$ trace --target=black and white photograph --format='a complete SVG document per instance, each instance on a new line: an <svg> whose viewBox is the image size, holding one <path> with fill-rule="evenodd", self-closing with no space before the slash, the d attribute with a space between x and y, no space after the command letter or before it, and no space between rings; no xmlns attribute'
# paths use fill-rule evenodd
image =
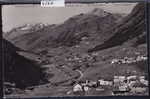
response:
<svg viewBox="0 0 150 99"><path fill-rule="evenodd" d="M39 4L30 4L2 5L2 23L4 59L4 96L12 98L19 97L45 97L84 96L149 96L149 90L148 71L147 42L146 19L145 3L139 2L125 2L123 3L68 3L60 7L43 7Z"/></svg>

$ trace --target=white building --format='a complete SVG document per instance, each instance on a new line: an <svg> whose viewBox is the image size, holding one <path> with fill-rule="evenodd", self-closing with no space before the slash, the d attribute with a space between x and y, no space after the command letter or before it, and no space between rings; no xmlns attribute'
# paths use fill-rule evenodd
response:
<svg viewBox="0 0 150 99"><path fill-rule="evenodd" d="M117 59L113 59L111 62L111 64L117 63L119 60Z"/></svg>
<svg viewBox="0 0 150 99"><path fill-rule="evenodd" d="M82 88L83 87L79 84L76 84L73 89L73 92L83 91Z"/></svg>
<svg viewBox="0 0 150 99"><path fill-rule="evenodd" d="M129 80L136 80L137 78L137 76L128 76L127 79L127 80L131 81Z"/></svg>
<svg viewBox="0 0 150 99"><path fill-rule="evenodd" d="M105 81L102 79L103 80L98 80L101 86L102 85L107 85L111 86L112 84L112 82L110 81Z"/></svg>
<svg viewBox="0 0 150 99"><path fill-rule="evenodd" d="M148 86L148 81L144 79L140 79L140 82L145 85Z"/></svg>
<svg viewBox="0 0 150 99"><path fill-rule="evenodd" d="M87 86L82 87L84 88L84 91L88 91L89 89L89 87Z"/></svg>

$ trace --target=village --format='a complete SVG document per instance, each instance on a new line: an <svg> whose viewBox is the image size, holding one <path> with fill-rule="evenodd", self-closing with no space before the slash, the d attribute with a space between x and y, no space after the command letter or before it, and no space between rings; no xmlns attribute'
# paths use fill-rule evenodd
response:
<svg viewBox="0 0 150 99"><path fill-rule="evenodd" d="M74 84L73 83L72 89L66 92L67 95L72 95L83 96L86 94L87 96L89 92L93 90L99 92L99 93L103 92L107 90L111 90L111 95L115 95L113 96L120 95L132 95L137 94L141 95L146 93L148 89L148 80L146 80L145 76L136 75L130 74L132 75L118 75L114 76L112 80L100 79L94 81L92 80L86 80L88 79L82 80L82 79L84 68L80 68L80 66L83 67L84 65L87 66L93 66L94 63L98 61L98 59L99 53L85 54L80 55L82 54L71 53L62 60L66 61L66 64L59 63L59 58L55 56L56 57L51 56L49 56L54 58L51 60L44 60L47 58L43 58L47 56L48 57L48 53L47 52L43 52L46 53L39 59L38 57L37 60L38 62L42 64L43 61L45 65L46 64L54 64L54 62L57 63L58 66L53 65L58 69L64 72L63 69L63 68L72 67L72 69L80 75ZM131 64L147 60L147 56L146 55L142 55L140 52L136 52L134 53L138 55L134 57L128 57L126 56L122 58L117 58L119 59L114 58L110 59L109 64L120 64L118 65L125 64ZM105 59L105 57L101 57L104 59ZM72 64L75 63L75 65ZM45 54L46 56L44 56Z"/></svg>
<svg viewBox="0 0 150 99"><path fill-rule="evenodd" d="M145 76L137 76L133 75L131 76L114 76L114 77L113 81L107 81L103 79L100 79L96 81L85 80L87 81L83 82L85 81L80 81L73 86L73 90L68 92L67 93L67 94L71 94L72 93L76 95L83 95L83 93L85 94L89 92L91 91L89 90L95 89L97 91L102 92L106 90L104 89L111 88L112 90L112 95L116 96L119 95L133 95L138 93L139 95L145 93L148 89L148 82L149 81L145 80Z"/></svg>
<svg viewBox="0 0 150 99"><path fill-rule="evenodd" d="M143 55L139 56L138 56L134 58L132 57L125 57L122 59L113 59L111 62L111 64L115 64L113 63L120 64L126 64L135 63L141 61L147 60L147 57Z"/></svg>
<svg viewBox="0 0 150 99"><path fill-rule="evenodd" d="M80 81L80 79L83 75L81 70L76 69L76 67L74 67L74 70L80 73L81 76L79 78L73 86L72 90L69 91L65 94L69 95L73 95L72 94L81 96L85 94L90 92L91 90L95 89L95 91L102 92L108 89L111 90L112 93L110 94L115 96L118 95L132 95L137 94L141 95L146 92L147 92L148 88L148 80L146 80L145 76L134 75L126 76L113 76L115 77L111 80L99 79L96 81L88 80ZM88 63L89 66L90 65L93 63L97 61L97 56L100 54L98 53L94 53L90 54L76 55L71 55L65 58L64 60L67 61L68 64L74 62L81 65ZM135 57L126 57L115 59L115 58L110 61L110 64L129 64L136 63L138 62L147 60L147 56L143 55L140 54L140 53ZM40 60L39 58L40 62L40 63L44 61L45 61L45 63L49 64L49 60ZM64 65L61 67L63 68L66 66ZM138 53L137 51L136 53Z"/></svg>
<svg viewBox="0 0 150 99"><path fill-rule="evenodd" d="M93 81L87 80L83 82L84 81L78 82L78 83L74 85L73 89L73 93L77 93L80 94L78 93L83 92L85 93L89 91L94 88L95 88L96 91L105 91L105 89L109 89L108 88L112 90L112 95L130 95L139 94L139 95L144 93L147 92L148 88L148 80L146 80L145 76L131 75L129 76L114 76L113 80L109 80L108 82L108 80L100 79L96 81ZM121 59L112 59L111 64L129 64L138 62L147 60L147 56L143 55L139 55L136 57L125 57ZM93 56L97 56L97 53L94 53ZM69 94L70 94L70 92L66 93Z"/></svg>

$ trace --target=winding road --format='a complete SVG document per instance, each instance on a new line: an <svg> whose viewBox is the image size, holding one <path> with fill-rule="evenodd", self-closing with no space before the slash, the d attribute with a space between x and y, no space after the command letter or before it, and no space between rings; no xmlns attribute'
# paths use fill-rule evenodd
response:
<svg viewBox="0 0 150 99"><path fill-rule="evenodd" d="M80 75L81 76L77 79L81 79L83 76L83 75L82 71L78 70L76 70Z"/></svg>

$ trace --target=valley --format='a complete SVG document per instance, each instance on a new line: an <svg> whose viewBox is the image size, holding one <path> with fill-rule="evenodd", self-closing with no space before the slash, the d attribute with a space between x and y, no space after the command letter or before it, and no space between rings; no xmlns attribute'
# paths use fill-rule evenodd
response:
<svg viewBox="0 0 150 99"><path fill-rule="evenodd" d="M131 13L125 16L120 14L113 13L107 12L99 8L95 8L94 10L89 13L81 14L71 17L62 24L42 25L43 24L32 25L31 28L26 28L27 25L15 29L4 35L4 41L10 46L6 46L5 55L7 52L6 61L6 73L4 77L8 79L4 82L9 82L9 87L5 89L6 93L6 97L31 97L46 96L76 96L76 93L72 92L75 85L81 82L92 81L96 81L100 79L108 80L109 81L113 81L115 76L144 76L146 81L148 78L147 53L147 47L145 25L145 19L144 4L140 3L134 7ZM87 92L80 92L77 96L97 96L108 96L113 95L113 85L111 86L102 86L94 88L93 87ZM148 91L139 93L134 92L136 93L132 95L147 95ZM143 56L146 59L138 61L137 60ZM131 58L133 62L128 62ZM11 58L8 61L8 55ZM117 62L113 62L113 60L117 60ZM26 78L22 78L25 74ZM25 86L22 89L21 86ZM31 81L33 83L30 85ZM129 92L127 95L131 94ZM11 85L15 84L15 86Z"/></svg>

